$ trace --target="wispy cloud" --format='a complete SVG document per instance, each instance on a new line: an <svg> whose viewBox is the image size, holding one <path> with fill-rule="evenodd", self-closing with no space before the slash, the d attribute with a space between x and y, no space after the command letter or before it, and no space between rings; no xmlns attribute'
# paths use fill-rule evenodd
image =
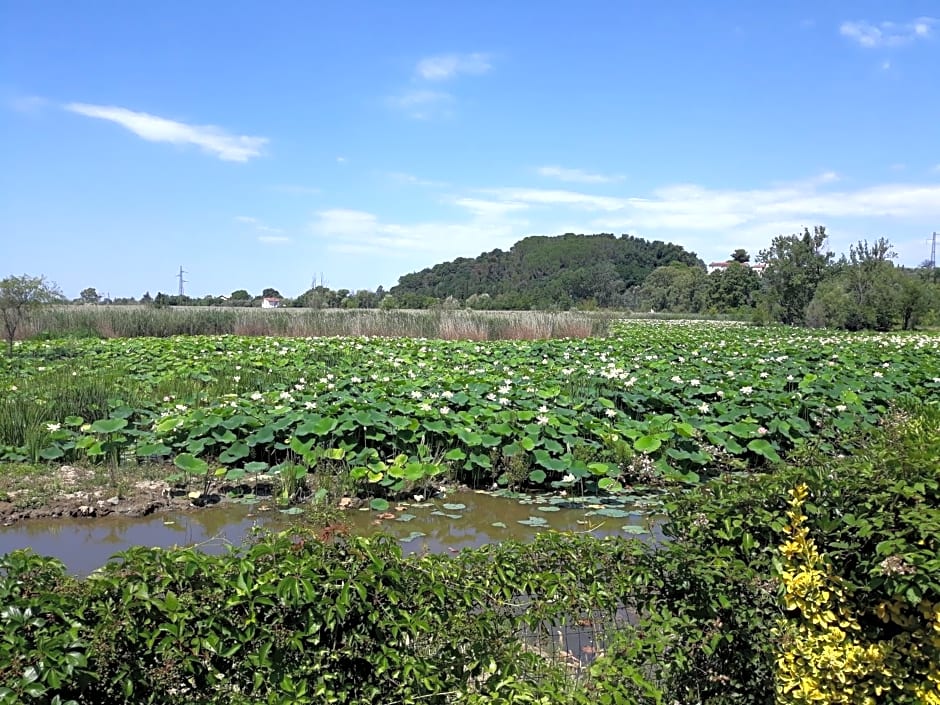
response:
<svg viewBox="0 0 940 705"><path fill-rule="evenodd" d="M318 212L315 221L310 226L311 233L326 242L326 249L337 253L413 257L418 253L431 263L460 255L473 254L510 243L527 225L526 221L515 221L492 214L476 216L462 222L431 221L408 223L386 222L370 212L345 209L331 209Z"/></svg>
<svg viewBox="0 0 940 705"><path fill-rule="evenodd" d="M916 241L906 242L902 233L919 231L940 218L940 182L892 183L851 188L833 172L823 172L808 178L750 189L718 189L698 184L672 184L644 193L625 193L615 196L593 194L589 188L571 190L518 187L479 188L452 195L438 202L453 207L455 214L427 221L405 222L360 209L322 209L310 225L310 231L331 252L406 258L420 267L460 256L473 256L496 247L506 248L530 234L556 235L564 232L629 234L679 243L707 259L722 256L742 245L754 252L769 245L774 236L791 233L820 224L830 226L835 251L845 251L853 238L877 236L884 230L897 234L896 246L901 255L912 262L917 256Z"/></svg>
<svg viewBox="0 0 940 705"><path fill-rule="evenodd" d="M621 180L622 177L589 172L580 169L572 168L567 168L555 165L538 167L537 173L541 176L567 182L578 183L608 183Z"/></svg>
<svg viewBox="0 0 940 705"><path fill-rule="evenodd" d="M455 97L452 93L433 89L428 86L455 79L461 75L481 75L491 70L492 66L489 56L483 53L472 53L466 54L450 53L421 58L415 67L412 83L413 87L386 99L388 106L414 119L425 120L451 117L454 113Z"/></svg>
<svg viewBox="0 0 940 705"><path fill-rule="evenodd" d="M623 217L595 220L594 224L610 227L676 228L696 230L721 230L739 226L773 222L780 219L799 220L818 218L870 218L875 217L920 218L940 215L940 184L894 184L873 186L855 190L823 190L817 184L805 183L775 188L748 190L717 190L695 185L677 185L656 190L650 198L628 198Z"/></svg>
<svg viewBox="0 0 940 705"><path fill-rule="evenodd" d="M239 215L233 219L237 222L249 226L255 231L262 234L257 235L257 240L265 244L282 244L290 242L290 238L282 234L282 229L270 226L259 219L251 216Z"/></svg>
<svg viewBox="0 0 940 705"><path fill-rule="evenodd" d="M404 172L387 172L385 175L391 180L401 184L408 185L437 188L449 186L446 182L426 179Z"/></svg>
<svg viewBox="0 0 940 705"><path fill-rule="evenodd" d="M844 21L839 28L840 34L865 48L886 48L903 46L918 40L928 39L932 36L934 27L938 21L935 17L921 17L906 23L885 22L875 23L865 21Z"/></svg>
<svg viewBox="0 0 940 705"><path fill-rule="evenodd" d="M629 199L596 195L577 191L548 189L526 188L511 188L482 189L482 192L492 195L503 201L515 202L543 206L558 206L600 211L617 211L627 207Z"/></svg>
<svg viewBox="0 0 940 705"><path fill-rule="evenodd" d="M458 54L452 53L422 58L417 64L415 71L416 76L428 81L442 81L451 79L461 74L474 75L481 75L491 70L492 66L489 56L483 53Z"/></svg>
<svg viewBox="0 0 940 705"><path fill-rule="evenodd" d="M490 218L503 216L511 212L526 210L530 207L527 203L512 201L490 200L465 197L454 199L454 204L466 210L479 217Z"/></svg>
<svg viewBox="0 0 940 705"><path fill-rule="evenodd" d="M445 92L423 89L408 91L402 94L390 97L388 101L389 105L415 119L424 120L441 117L451 116L454 97L450 94Z"/></svg>
<svg viewBox="0 0 940 705"><path fill-rule="evenodd" d="M89 117L106 120L117 124L148 141L195 145L224 161L244 162L261 155L263 147L268 142L268 138L232 134L218 127L210 125L191 125L146 113L133 111L120 107L72 103L65 106L66 110Z"/></svg>

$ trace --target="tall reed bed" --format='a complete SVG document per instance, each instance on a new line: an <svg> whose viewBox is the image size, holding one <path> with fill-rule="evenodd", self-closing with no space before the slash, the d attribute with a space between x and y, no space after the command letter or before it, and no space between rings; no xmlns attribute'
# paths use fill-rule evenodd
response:
<svg viewBox="0 0 940 705"><path fill-rule="evenodd" d="M275 310L183 307L159 308L140 306L69 306L48 308L39 313L21 331L21 338L103 337L167 337L177 335L217 335L222 334L305 337L344 336L368 336L474 340L576 338L606 335L609 322L624 316L617 312L474 311L468 310L279 309Z"/></svg>

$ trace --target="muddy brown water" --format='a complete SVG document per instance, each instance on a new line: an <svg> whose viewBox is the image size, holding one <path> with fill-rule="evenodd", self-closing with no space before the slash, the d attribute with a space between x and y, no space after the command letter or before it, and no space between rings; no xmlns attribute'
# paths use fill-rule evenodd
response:
<svg viewBox="0 0 940 705"><path fill-rule="evenodd" d="M549 529L590 533L596 536L634 535L654 541L662 540L661 525L648 506L616 505L626 516L612 517L588 513L605 507L591 502L550 504L546 498L511 499L473 492L461 492L419 503L395 505L379 520L380 512L369 510L346 510L343 517L353 533L365 535L383 532L400 539L405 552L427 551L445 553L505 540L531 540L537 532ZM168 547L197 545L208 552L222 552L230 545L240 545L251 537L254 527L281 529L303 520L302 515L286 515L274 509L266 510L263 504L248 505L223 501L220 505L191 511L159 513L144 517L64 518L27 520L0 529L0 555L16 549L29 548L39 554L58 557L73 574L86 575L106 563L113 554L134 546ZM519 523L532 521L534 516L536 526Z"/></svg>

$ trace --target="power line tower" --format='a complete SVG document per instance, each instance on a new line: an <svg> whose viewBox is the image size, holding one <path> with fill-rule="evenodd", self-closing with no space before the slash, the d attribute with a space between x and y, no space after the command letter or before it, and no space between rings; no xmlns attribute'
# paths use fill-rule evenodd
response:
<svg viewBox="0 0 940 705"><path fill-rule="evenodd" d="M189 282L185 280L183 275L186 273L181 264L177 277L179 281L178 292L179 297L184 297L184 284Z"/></svg>

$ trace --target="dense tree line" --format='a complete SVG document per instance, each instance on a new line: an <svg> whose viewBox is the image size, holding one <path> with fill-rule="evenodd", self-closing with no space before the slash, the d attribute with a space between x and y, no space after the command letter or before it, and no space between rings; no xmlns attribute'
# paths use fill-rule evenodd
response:
<svg viewBox="0 0 940 705"><path fill-rule="evenodd" d="M828 250L826 228L820 226L796 234L776 236L751 264L751 257L742 247L733 251L725 265L708 274L702 260L680 246L628 236L567 234L557 237L527 237L505 252L497 249L474 258L460 258L402 276L390 291L336 289L317 284L294 299L283 299L281 306L312 308L422 308L531 309L611 308L624 310L706 314L730 314L754 321L843 328L883 330L940 324L940 283L929 261L914 269L894 266L895 254L888 240L860 241L838 259ZM274 287L255 295L241 288L226 296L190 297L147 292L139 299L103 299L93 287L84 289L75 303L152 304L156 306L261 306L263 298L283 298Z"/></svg>
<svg viewBox="0 0 940 705"><path fill-rule="evenodd" d="M579 235L569 233L558 237L533 236L519 241L507 251L496 249L474 258L459 258L415 273L404 275L390 292L403 307L426 307L429 301L445 302L449 299L466 303L475 308L502 309L565 309L577 306L626 307L635 299L632 288L641 284L655 268L675 262L695 267L704 266L696 255L677 245L657 241L652 242L626 235L618 237L611 234Z"/></svg>
<svg viewBox="0 0 940 705"><path fill-rule="evenodd" d="M737 249L726 266L707 275L703 269L675 263L655 269L646 279L638 291L641 304L656 311L683 313L733 313L756 321L862 330L910 329L925 322L936 326L940 321L940 293L935 270L927 264L915 269L898 267L892 261L896 256L889 241L881 237L873 243L862 241L851 246L848 253L838 258L828 250L825 227L818 227L796 234L778 236L756 257L761 269L750 268L746 252Z"/></svg>

